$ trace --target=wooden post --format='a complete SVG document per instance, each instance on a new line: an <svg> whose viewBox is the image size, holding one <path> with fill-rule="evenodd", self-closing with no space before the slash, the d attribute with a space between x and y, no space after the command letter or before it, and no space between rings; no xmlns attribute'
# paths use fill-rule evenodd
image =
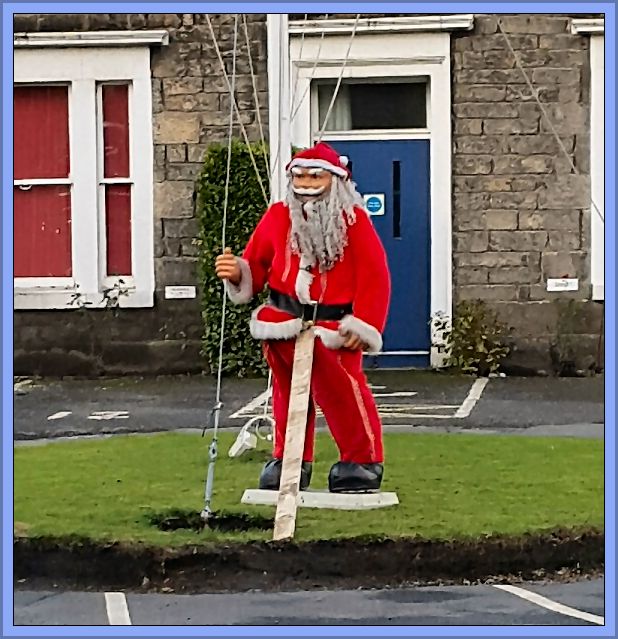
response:
<svg viewBox="0 0 618 639"><path fill-rule="evenodd" d="M273 540L289 539L293 537L295 528L302 460L308 411L315 336L313 329L309 328L301 333L296 339L290 397L280 484L275 519Z"/></svg>

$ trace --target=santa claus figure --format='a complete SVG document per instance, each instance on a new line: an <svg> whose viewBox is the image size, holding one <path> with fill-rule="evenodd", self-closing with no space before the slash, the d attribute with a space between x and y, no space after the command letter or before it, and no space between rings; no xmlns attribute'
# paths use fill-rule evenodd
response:
<svg viewBox="0 0 618 639"><path fill-rule="evenodd" d="M278 490L279 486L289 403L295 341L306 321L313 321L316 335L309 407L300 486L301 491L309 486L314 455L315 405L320 407L339 450L340 459L330 470L328 480L330 492L365 492L379 490L383 474L383 451L382 428L375 402L362 369L362 352L380 352L390 296L390 279L385 251L353 182L347 160L326 144L320 143L295 155L287 167L289 183L286 199L269 207L255 229L241 257L236 257L228 250L216 259L216 274L225 281L228 295L233 303L247 303L268 285L270 296L267 303L254 310L250 326L252 337L262 340L265 357L273 373L273 410L276 427L273 457L265 466L258 481L261 489Z"/></svg>

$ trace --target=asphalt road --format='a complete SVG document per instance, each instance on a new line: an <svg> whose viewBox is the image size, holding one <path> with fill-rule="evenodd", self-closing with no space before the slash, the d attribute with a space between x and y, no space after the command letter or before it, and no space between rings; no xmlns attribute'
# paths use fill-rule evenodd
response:
<svg viewBox="0 0 618 639"><path fill-rule="evenodd" d="M139 626L205 625L336 626L356 625L363 626L395 625L404 626L466 625L495 626L535 625L544 626L585 625L602 625L604 615L604 579L566 583L518 583L518 595L487 585L423 587L384 590L324 591L271 593L255 592L229 594L186 595L162 594L130 594L117 596L108 601L104 593L41 592L19 591L15 593L14 624L22 625L115 625L121 622ZM541 602L528 601L536 594L543 596Z"/></svg>
<svg viewBox="0 0 618 639"><path fill-rule="evenodd" d="M398 371L394 372L371 372L369 376L386 430L406 429L411 431L464 429L492 432L602 437L604 416L604 378L493 378L485 385L470 378L423 372ZM109 433L146 432L201 428L208 424L215 396L215 385L211 378L195 376L151 379L132 378L98 380L39 382L21 381L15 386L14 407L14 436L16 440ZM249 418L262 412L266 380L244 380L230 379L223 382L221 427L238 428Z"/></svg>

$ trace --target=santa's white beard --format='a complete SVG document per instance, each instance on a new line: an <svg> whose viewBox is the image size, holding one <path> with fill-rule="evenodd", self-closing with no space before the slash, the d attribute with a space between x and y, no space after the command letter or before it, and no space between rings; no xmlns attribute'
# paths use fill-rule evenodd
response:
<svg viewBox="0 0 618 639"><path fill-rule="evenodd" d="M364 207L364 201L350 180L345 181L333 175L331 189L326 196L308 200L304 197L296 194L290 179L286 200L290 212L291 226L291 247L293 252L300 256L304 263L319 266L320 273L329 270L338 260L342 259L347 242L347 227L356 221L355 206Z"/></svg>

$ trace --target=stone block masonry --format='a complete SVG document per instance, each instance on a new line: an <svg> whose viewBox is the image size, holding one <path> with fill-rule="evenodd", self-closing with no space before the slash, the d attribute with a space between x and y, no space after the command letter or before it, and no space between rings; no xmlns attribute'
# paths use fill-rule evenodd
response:
<svg viewBox="0 0 618 639"><path fill-rule="evenodd" d="M545 291L547 278L578 277L579 292L567 295L575 300L579 315L588 318L572 328L577 348L578 365L584 368L601 365L597 345L602 329L598 304L590 301L590 181L589 38L568 33L568 16L540 15L476 15L474 31L452 35L453 155L453 266L455 299L486 299L513 328L514 351L510 363L514 370L549 370L556 367L557 311L565 295ZM528 86L515 56L528 74L560 139L556 138ZM514 57L498 27L499 18L515 52ZM570 161L574 163L578 173L573 173Z"/></svg>
<svg viewBox="0 0 618 639"><path fill-rule="evenodd" d="M590 106L589 37L569 34L569 16L553 14L507 15L477 14L473 31L451 33L452 119L453 255L454 300L483 298L513 327L514 354L509 362L513 370L551 370L556 367L557 343L575 343L579 367L602 366L599 348L603 305L590 302L590 173ZM168 284L197 285L194 205L194 184L209 143L226 141L230 101L205 14L25 14L15 16L14 27L17 32L147 29L168 29L170 45L151 49L153 103L156 303L154 309L122 310L114 318L96 312L97 322L75 311L22 311L15 314L15 374L97 374L184 372L200 370L206 364L200 357L201 318L198 300L164 300L163 289ZM236 90L241 119L252 141L261 139L242 21L239 36ZM247 14L248 37L256 79L261 122L268 133L265 14ZM232 14L210 14L227 72L231 69L234 18ZM580 290L572 294L547 293L546 279L565 276L578 277ZM517 63L516 56L526 70L558 134L558 141L540 110ZM499 19L517 55L513 56L498 28ZM577 313L563 311L562 302L571 298ZM577 316L571 327L561 316ZM237 124L233 135L241 136Z"/></svg>
<svg viewBox="0 0 618 639"><path fill-rule="evenodd" d="M198 227L194 215L194 186L208 144L227 141L230 101L228 87L221 69L205 14L24 14L14 16L15 32L164 29L169 31L169 46L151 48L154 154L154 244L156 288L154 309L121 309L114 315L97 311L89 317L76 311L22 311L15 314L15 373L52 375L147 374L196 372L209 367L200 354L202 327L199 300L165 300L165 285L198 285L195 239ZM237 58L236 96L243 124L251 141L259 141L261 137L243 21L239 19ZM266 53L266 23L264 14L246 14L248 36L264 136L268 140ZM234 14L209 14L228 73L231 69ZM235 124L233 136L241 138L240 126Z"/></svg>

